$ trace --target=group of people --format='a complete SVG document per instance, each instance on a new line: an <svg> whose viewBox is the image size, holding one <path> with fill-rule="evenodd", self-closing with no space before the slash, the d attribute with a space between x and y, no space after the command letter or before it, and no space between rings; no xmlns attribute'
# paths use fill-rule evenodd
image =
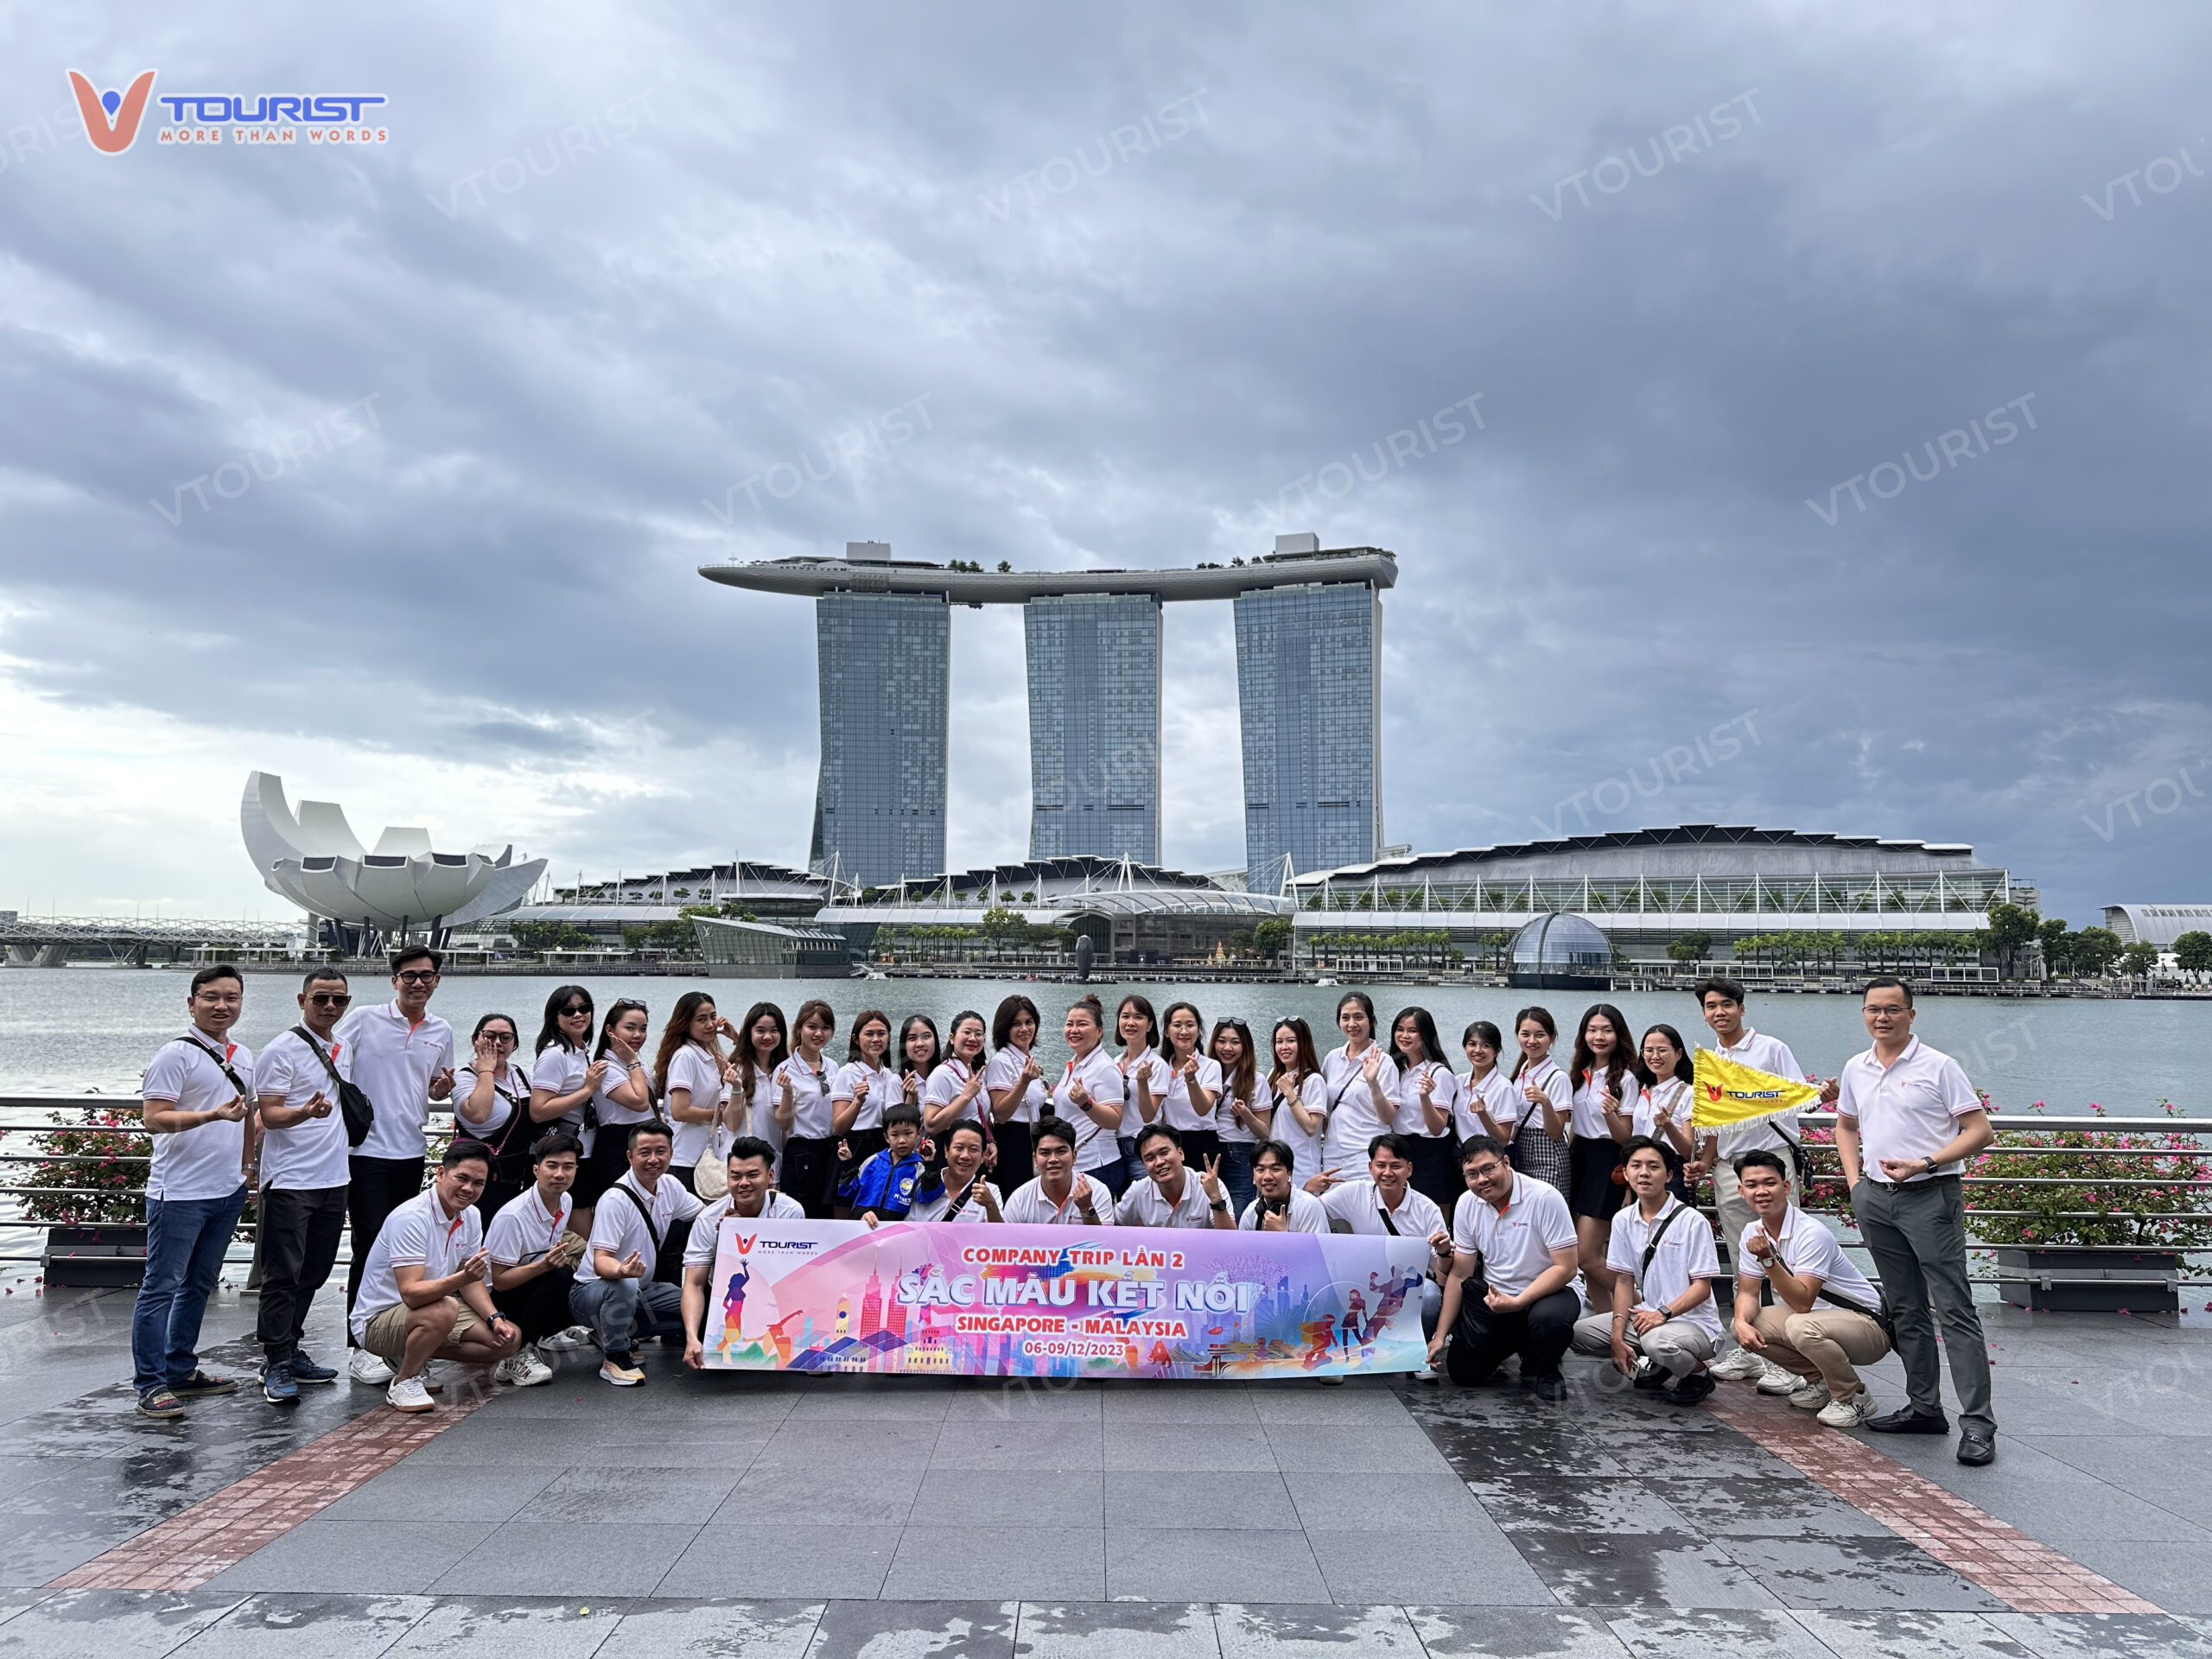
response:
<svg viewBox="0 0 2212 1659"><path fill-rule="evenodd" d="M1323 1057L1305 1020L1276 1020L1263 1049L1247 1022L1128 995L1114 1010L1084 994L1063 1015L1064 1056L1045 1062L1038 1005L1020 993L948 1022L863 1011L833 1061L837 1016L826 1001L755 1004L734 1025L703 990L679 995L655 1040L646 1005L563 985L548 999L527 1068L513 1019L480 1018L459 1065L452 1027L427 1009L443 964L435 950L412 946L393 955L390 1003L355 1008L341 969L308 970L296 1024L255 1057L228 1039L244 1006L238 970L210 967L192 979L188 1031L161 1049L144 1075L149 1249L132 1337L140 1412L174 1418L189 1396L236 1389L198 1365L200 1320L250 1186L258 1199L264 1395L280 1404L340 1374L302 1347L306 1316L350 1225L347 1370L404 1411L430 1410L434 1358L481 1362L522 1387L550 1379L549 1353L595 1348L609 1384L644 1382L639 1348L656 1337L697 1365L714 1245L725 1216L1392 1233L1431 1243L1423 1314L1432 1367L1472 1386L1516 1358L1522 1383L1556 1395L1570 1347L1685 1405L1730 1378L1755 1382L1840 1427L1942 1433L1937 1320L1961 1408L1961 1460L1994 1455L1986 1352L1967 1280L1960 1170L1993 1136L1982 1103L1955 1062L1915 1039L1910 987L1886 976L1868 982L1861 1010L1872 1043L1821 1090L1838 1110L1837 1148L1878 1290L1796 1200L1804 1166L1795 1108L1712 1130L1694 1122L1691 1051L1672 1025L1633 1031L1610 1002L1582 1014L1567 1067L1552 1057L1559 1027L1540 1006L1516 1015L1510 1067L1495 1024L1470 1023L1456 1072L1427 1009L1405 1007L1383 1029L1366 992L1346 991L1336 1011L1342 1042ZM1719 1054L1781 1077L1810 1081L1785 1043L1745 1025L1745 987L1717 976L1694 988ZM1908 1404L1880 1414L1856 1369L1897 1348L1907 1367ZM431 1103L450 1103L455 1133L424 1189ZM1714 1295L1725 1241L1735 1285L1726 1325ZM1710 1173L1720 1232L1688 1200Z"/></svg>

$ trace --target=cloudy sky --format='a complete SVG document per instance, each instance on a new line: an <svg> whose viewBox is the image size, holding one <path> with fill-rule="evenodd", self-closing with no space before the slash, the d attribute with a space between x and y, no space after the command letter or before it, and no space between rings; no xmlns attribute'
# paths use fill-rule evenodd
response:
<svg viewBox="0 0 2212 1659"><path fill-rule="evenodd" d="M2212 15L2193 7L1947 6L1321 7L448 8L18 8L0 52L0 906L284 914L245 859L235 815L249 769L346 806L357 830L420 823L443 844L508 837L567 876L728 857L804 859L817 753L813 634L806 603L708 585L697 565L889 540L899 556L1052 568L1179 563L1267 551L1280 531L1395 550L1402 575L1386 601L1385 791L1389 835L1424 849L1691 820L1970 842L2080 925L2105 901L2205 899L2212 747L2206 716L2206 264L2212 146L2201 94ZM1233 651L1227 607L1167 614L1165 858L1193 868L1243 861ZM950 858L962 865L1024 852L1028 789L1019 613L955 612ZM162 146L158 101L129 153L93 151L65 79L73 67L105 91L154 67L161 95L384 93L382 144ZM1436 413L1469 398L1483 423L1446 444Z"/></svg>

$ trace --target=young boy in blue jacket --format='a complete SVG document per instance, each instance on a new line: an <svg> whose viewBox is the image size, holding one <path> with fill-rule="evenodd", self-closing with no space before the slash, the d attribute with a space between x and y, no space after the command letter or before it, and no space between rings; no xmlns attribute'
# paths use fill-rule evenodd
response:
<svg viewBox="0 0 2212 1659"><path fill-rule="evenodd" d="M930 1166L921 1134L921 1113L918 1106L902 1102L888 1106L882 1117L887 1146L866 1160L838 1189L838 1201L850 1216L870 1222L904 1219L909 1213L918 1187Z"/></svg>

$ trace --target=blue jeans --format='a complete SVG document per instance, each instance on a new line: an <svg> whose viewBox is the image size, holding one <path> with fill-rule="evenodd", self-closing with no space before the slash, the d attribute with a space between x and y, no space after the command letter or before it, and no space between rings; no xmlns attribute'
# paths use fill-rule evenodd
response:
<svg viewBox="0 0 2212 1659"><path fill-rule="evenodd" d="M1255 1148L1251 1144L1224 1141L1220 1147L1220 1178L1230 1198L1234 1217L1241 1222L1244 1211L1256 1198L1256 1189L1253 1177L1253 1156Z"/></svg>
<svg viewBox="0 0 2212 1659"><path fill-rule="evenodd" d="M196 1346L207 1303L219 1280L228 1243L234 1233L247 1195L244 1181L228 1198L191 1200L146 1200L148 1231L146 1268L134 1309L132 1325L133 1387L140 1394L190 1376L197 1368Z"/></svg>
<svg viewBox="0 0 2212 1659"><path fill-rule="evenodd" d="M1147 1173L1137 1149L1137 1143L1135 1136L1124 1135L1116 1137L1122 1155L1120 1185L1114 1189L1117 1198L1136 1182L1147 1178Z"/></svg>
<svg viewBox="0 0 2212 1659"><path fill-rule="evenodd" d="M597 1330L604 1353L628 1353L638 1341L656 1335L681 1337L682 1330L680 1287L665 1282L626 1278L579 1280L570 1290L569 1305L573 1316Z"/></svg>

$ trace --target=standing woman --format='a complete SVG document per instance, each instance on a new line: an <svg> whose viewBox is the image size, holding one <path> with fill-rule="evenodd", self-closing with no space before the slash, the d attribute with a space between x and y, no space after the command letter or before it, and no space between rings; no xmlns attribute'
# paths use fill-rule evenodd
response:
<svg viewBox="0 0 2212 1659"><path fill-rule="evenodd" d="M691 991L679 996L662 1034L652 1068L653 1091L663 1102L674 1130L669 1172L687 1191L696 1192L696 1169L703 1158L720 1160L727 1146L725 1112L729 1092L719 1038L734 1030L720 1019L714 1000L705 992Z"/></svg>
<svg viewBox="0 0 2212 1659"><path fill-rule="evenodd" d="M574 1200L579 1209L593 1204L629 1170L628 1143L630 1126L657 1116L651 1077L640 1056L650 1035L648 1009L643 1001L625 998L613 1001L603 1017L594 1058L607 1063L591 1106L597 1130L589 1156L580 1169Z"/></svg>
<svg viewBox="0 0 2212 1659"><path fill-rule="evenodd" d="M451 1100L455 1111L455 1137L480 1141L494 1154L489 1179L477 1206L487 1226L500 1207L531 1184L529 1147L537 1133L530 1108L531 1081L513 1061L518 1046L518 1029L509 1016L495 1013L481 1016L472 1033L473 1062L456 1071Z"/></svg>
<svg viewBox="0 0 2212 1659"><path fill-rule="evenodd" d="M1503 1047L1503 1037L1495 1023L1480 1020L1471 1022L1463 1033L1462 1046L1470 1063L1470 1071L1459 1078L1460 1100L1454 1116L1460 1140L1484 1134L1504 1143L1506 1138L1497 1128L1515 1121L1517 1096L1505 1071L1498 1064Z"/></svg>
<svg viewBox="0 0 2212 1659"><path fill-rule="evenodd" d="M887 1144L882 1124L885 1107L898 1101L901 1093L900 1079L887 1065L892 1033L888 1015L872 1008L857 1014L849 1033L848 1058L831 1078L832 1133L838 1141L837 1190L842 1190L861 1166Z"/></svg>
<svg viewBox="0 0 2212 1659"><path fill-rule="evenodd" d="M548 999L535 1048L534 1074L530 1096L530 1116L541 1128L558 1122L577 1135L585 1158L588 1159L594 1135L587 1120L592 1102L607 1071L607 1062L588 1057L594 1010L590 993L579 984L558 987ZM584 1193L582 1165L572 1196L579 1230L588 1230L592 1217L591 1200Z"/></svg>
<svg viewBox="0 0 2212 1659"><path fill-rule="evenodd" d="M1571 1068L1573 1081L1569 1209L1574 1218L1586 1296L1593 1313L1611 1313L1614 1275L1605 1264L1612 1217L1624 1198L1622 1145L1635 1134L1634 1119L1643 1096L1640 1063L1630 1049L1628 1023L1614 1006L1600 1003L1587 1009L1579 1027Z"/></svg>
<svg viewBox="0 0 2212 1659"><path fill-rule="evenodd" d="M1258 1195L1252 1169L1256 1146L1273 1138L1274 1100L1266 1080L1259 1075L1255 1047L1249 1027L1241 1018L1229 1017L1216 1024L1210 1044L1211 1057L1220 1073L1221 1085L1214 1111L1219 1142L1221 1179L1230 1195L1233 1212L1240 1217Z"/></svg>
<svg viewBox="0 0 2212 1659"><path fill-rule="evenodd" d="M1694 1063L1678 1031L1669 1024L1656 1024L1644 1033L1639 1049L1650 1084L1647 1092L1648 1113L1637 1120L1637 1131L1674 1147L1686 1164L1694 1154L1694 1139L1692 1130ZM1682 1171L1679 1164L1669 1174L1669 1189L1685 1203L1691 1201Z"/></svg>
<svg viewBox="0 0 2212 1659"><path fill-rule="evenodd" d="M935 1024L928 1016L918 1014L908 1016L901 1026L899 1042L902 1099L919 1108L926 1081L944 1058L944 1050Z"/></svg>
<svg viewBox="0 0 2212 1659"><path fill-rule="evenodd" d="M836 1028L835 1014L826 1001L813 998L802 1004L793 1020L794 1051L776 1068L774 1116L784 1135L779 1187L803 1205L810 1220L832 1217L832 1180L836 1171L834 1117L828 1063L823 1052Z"/></svg>
<svg viewBox="0 0 2212 1659"><path fill-rule="evenodd" d="M1432 1014L1425 1008L1413 1006L1395 1015L1391 1029L1392 1058L1400 1072L1397 1127L1412 1139L1414 1153L1410 1185L1433 1200L1448 1216L1460 1195L1467 1190L1456 1158L1457 1138L1455 1116L1460 1099L1459 1082L1441 1046Z"/></svg>
<svg viewBox="0 0 2212 1659"><path fill-rule="evenodd" d="M1191 1170L1203 1170L1221 1155L1217 1104L1224 1087L1221 1065L1205 1053L1203 1019L1192 1003L1179 1001L1170 1006L1163 1017L1166 1042L1165 1058L1169 1076L1160 1113L1166 1123L1178 1132Z"/></svg>
<svg viewBox="0 0 2212 1659"><path fill-rule="evenodd" d="M981 1012L969 1010L956 1014L947 1030L949 1055L929 1077L922 1096L924 1135L936 1138L946 1135L957 1122L974 1122L983 1127L987 1145L988 1141L983 1073L987 1027Z"/></svg>
<svg viewBox="0 0 2212 1659"><path fill-rule="evenodd" d="M1516 1171L1553 1186L1563 1198L1570 1197L1569 1108L1572 1089L1566 1074L1550 1055L1557 1034L1554 1019L1542 1006L1531 1006L1516 1015L1516 1040L1520 1052L1510 1077L1511 1116L1493 1118L1489 1113L1479 1113L1486 1130L1508 1146L1510 1162Z"/></svg>
<svg viewBox="0 0 2212 1659"><path fill-rule="evenodd" d="M1323 1165L1349 1180L1367 1167L1369 1145L1376 1135L1395 1131L1398 1108L1395 1095L1399 1084L1398 1070L1376 1039L1376 1015L1372 1001L1364 992L1350 991L1339 1000L1336 1022L1347 1040L1322 1060L1328 1120Z"/></svg>
<svg viewBox="0 0 2212 1659"><path fill-rule="evenodd" d="M998 1188L1006 1192L1016 1192L1034 1176L1030 1128L1044 1110L1048 1096L1041 1066L1033 1052L1042 1020L1035 1003L1025 995L1014 994L1002 1000L993 1016L991 1056L983 1074L994 1126L997 1158L994 1173Z"/></svg>
<svg viewBox="0 0 2212 1659"><path fill-rule="evenodd" d="M1294 1154L1294 1185L1299 1190L1321 1170L1328 1117L1325 1080L1321 1074L1311 1028L1301 1017L1280 1020L1273 1028L1270 1045L1274 1064L1265 1085L1275 1104L1273 1121L1274 1138L1292 1148Z"/></svg>
<svg viewBox="0 0 2212 1659"><path fill-rule="evenodd" d="M1124 1075L1104 1046L1103 1008L1096 995L1084 995L1068 1008L1062 1030L1071 1055L1050 1093L1051 1113L1075 1127L1077 1190L1083 1191L1079 1178L1089 1174L1118 1198L1128 1186L1127 1172L1116 1135L1124 1119Z"/></svg>
<svg viewBox="0 0 2212 1659"><path fill-rule="evenodd" d="M788 1056L788 1034L785 1016L778 1005L762 1001L747 1010L738 1043L730 1116L732 1126L741 1135L760 1138L772 1148L771 1179L780 1179L783 1159L784 1131L776 1116L774 1074Z"/></svg>
<svg viewBox="0 0 2212 1659"><path fill-rule="evenodd" d="M1147 1178L1136 1150L1136 1137L1142 1128L1160 1117L1167 1088L1168 1076L1166 1065L1158 1053L1159 1024L1151 1002L1140 995L1125 995L1117 1009L1116 1031L1123 1049L1119 1068L1122 1075L1125 1101L1129 1109L1122 1116L1118 1143L1122 1161L1121 1185L1114 1189L1117 1199L1132 1181Z"/></svg>

